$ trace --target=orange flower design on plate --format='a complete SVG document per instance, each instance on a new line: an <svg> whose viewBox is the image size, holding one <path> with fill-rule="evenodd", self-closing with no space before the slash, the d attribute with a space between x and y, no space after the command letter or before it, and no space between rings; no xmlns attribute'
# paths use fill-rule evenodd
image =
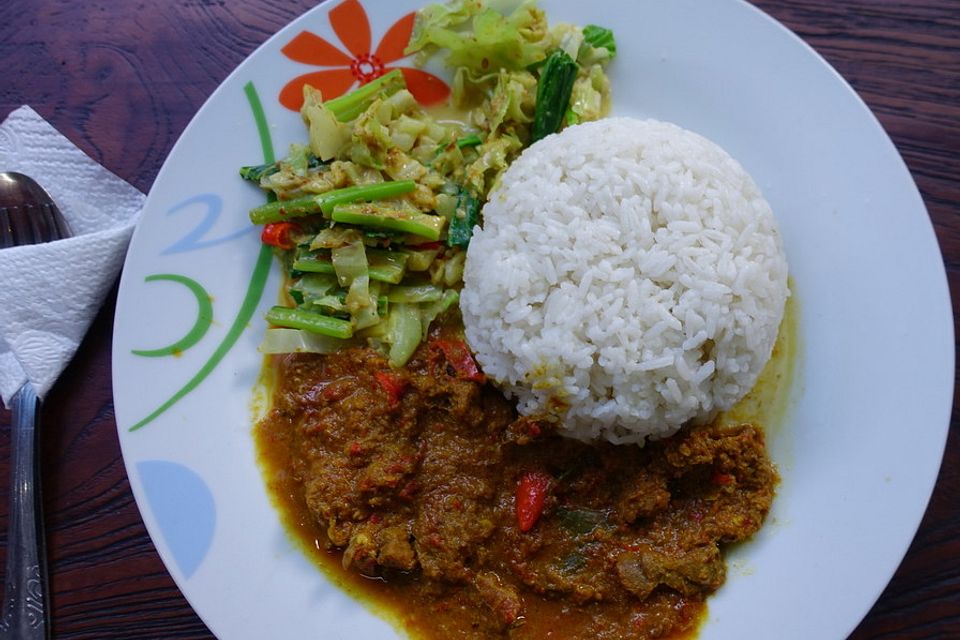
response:
<svg viewBox="0 0 960 640"><path fill-rule="evenodd" d="M329 68L300 75L285 85L279 96L279 101L287 108L298 112L303 102L303 86L308 84L320 89L326 101L346 93L357 83L363 85L397 67L402 71L408 88L420 104L428 105L443 101L450 93L449 87L437 76L416 68L387 66L404 58L404 51L413 29L415 14L411 12L398 20L390 27L375 50L371 52L371 30L366 11L358 0L347 0L331 10L329 16L331 26L348 53L343 51L323 38L309 31L302 32L280 50L286 57L300 63Z"/></svg>

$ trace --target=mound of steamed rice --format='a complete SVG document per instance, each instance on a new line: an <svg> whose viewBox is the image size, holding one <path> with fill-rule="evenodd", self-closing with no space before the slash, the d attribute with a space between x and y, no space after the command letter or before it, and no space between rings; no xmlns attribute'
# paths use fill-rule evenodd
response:
<svg viewBox="0 0 960 640"><path fill-rule="evenodd" d="M786 260L772 210L747 172L720 147L699 135L662 121L613 118L568 128L529 147L506 172L483 212L483 229L477 229L468 249L461 303L467 339L486 375L517 401L521 415L549 415L560 422L562 434L585 440L605 438L615 443L637 443L670 435L690 421L703 421L732 406L751 389L772 351L788 294Z"/></svg>

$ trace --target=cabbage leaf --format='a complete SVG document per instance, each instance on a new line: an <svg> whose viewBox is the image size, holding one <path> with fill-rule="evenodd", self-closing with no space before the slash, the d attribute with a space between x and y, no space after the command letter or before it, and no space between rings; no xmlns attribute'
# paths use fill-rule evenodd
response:
<svg viewBox="0 0 960 640"><path fill-rule="evenodd" d="M429 5L418 12L410 42L405 50L406 54L419 53L426 58L437 49L447 49L446 64L454 68L461 67L478 74L498 71L502 69L514 71L521 70L542 60L552 43L545 14L532 0L525 1L508 13L503 13L479 0L455 0L446 4Z"/></svg>

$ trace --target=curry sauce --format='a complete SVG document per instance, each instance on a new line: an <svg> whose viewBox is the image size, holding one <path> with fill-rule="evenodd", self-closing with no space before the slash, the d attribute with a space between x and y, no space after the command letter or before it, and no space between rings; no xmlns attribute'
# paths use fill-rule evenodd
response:
<svg viewBox="0 0 960 640"><path fill-rule="evenodd" d="M266 366L276 376L272 408L255 430L264 475L289 531L334 583L367 602L414 638L559 638L682 637L694 632L706 612L706 598L725 582L724 546L750 537L760 527L770 507L778 477L766 451L763 428L750 422L776 415L788 382L795 335L791 302L775 353L752 397L711 425L692 429L644 447L585 444L555 435L550 424L520 417L498 391L461 371L448 344L459 339L456 319L432 334L403 370L392 370L382 355L364 348L326 356L303 354L278 356ZM532 496L522 494L532 477L542 480L541 503L533 515L521 512Z"/></svg>

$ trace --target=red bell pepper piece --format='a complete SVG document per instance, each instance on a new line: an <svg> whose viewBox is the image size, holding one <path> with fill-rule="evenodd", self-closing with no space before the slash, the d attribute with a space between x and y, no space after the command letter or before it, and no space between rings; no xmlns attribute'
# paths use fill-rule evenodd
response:
<svg viewBox="0 0 960 640"><path fill-rule="evenodd" d="M527 472L521 477L517 487L515 503L518 526L521 532L526 532L533 528L541 515L552 479L549 475L541 472Z"/></svg>
<svg viewBox="0 0 960 640"><path fill-rule="evenodd" d="M268 245L287 250L292 249L297 245L293 236L301 232L301 227L295 223L289 222L277 222L265 224L261 234L261 242Z"/></svg>
<svg viewBox="0 0 960 640"><path fill-rule="evenodd" d="M456 372L458 377L466 380L481 383L485 382L485 376L480 370L470 351L464 342L459 340L435 340L435 344L443 353L447 361L453 368Z"/></svg>
<svg viewBox="0 0 960 640"><path fill-rule="evenodd" d="M389 404L392 406L399 404L401 398L409 383L398 374L388 371L379 371L374 373L375 378L388 397Z"/></svg>

